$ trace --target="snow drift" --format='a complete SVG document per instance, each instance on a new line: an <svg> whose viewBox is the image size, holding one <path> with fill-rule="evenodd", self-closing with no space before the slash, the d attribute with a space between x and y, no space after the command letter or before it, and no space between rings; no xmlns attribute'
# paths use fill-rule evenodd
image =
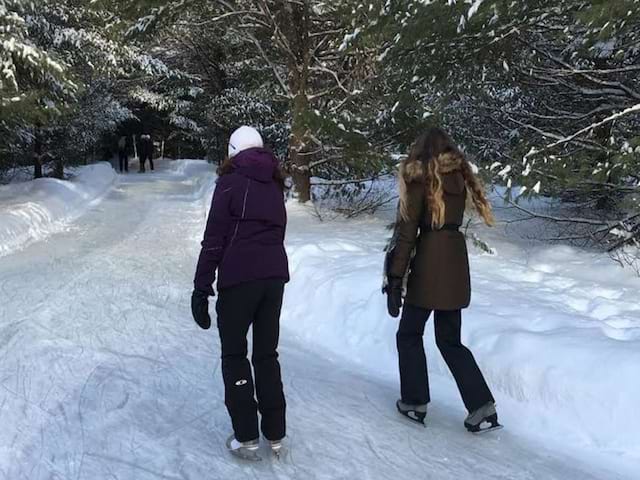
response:
<svg viewBox="0 0 640 480"><path fill-rule="evenodd" d="M38 179L31 181L0 186L0 257L25 247L36 241L44 239L57 232L64 230L107 192L116 179L116 174L109 163L105 162L80 168L78 174L70 182L49 178Z"/></svg>
<svg viewBox="0 0 640 480"><path fill-rule="evenodd" d="M499 403L499 413L507 426L523 433L558 438L574 449L621 454L631 462L640 460L640 412L636 406L640 395L640 304L636 301L640 280L631 273L620 268L603 255L589 253L568 247L520 246L502 232L483 232L497 252L495 256L474 252L471 257L473 298L471 308L463 312L463 338L474 353ZM385 299L381 292L383 247L389 234L384 219L319 222L303 207L289 204L290 220L288 243L293 281L287 289L283 325L306 344L314 344L331 352L340 361L354 361L373 374L397 378L397 356L395 344L396 321L387 316ZM452 379L435 345L432 320L425 334L430 372ZM432 391L432 398L438 399L439 391ZM460 419L465 415L460 401Z"/></svg>
<svg viewBox="0 0 640 480"><path fill-rule="evenodd" d="M478 442L462 431L463 406L433 340L433 323L429 322L425 338L433 380L429 430L417 433L398 421L392 405L398 390L395 336L397 321L387 317L384 296L380 294L383 247L389 234L385 227L394 211L355 220L318 221L309 208L290 202L287 243L293 279L286 292L282 337L285 382L292 409L292 435L309 456L304 468L335 467L323 458L355 460L351 472L370 464L379 474L367 478L393 478L384 468L407 471L407 435L426 453L424 468L433 468L432 460L457 449L476 453L468 465L481 468L476 459L498 454L485 466L513 479L520 462L537 478L586 478L573 475L550 476L538 470L550 466L549 452L572 453L586 465L605 464L617 471L635 472L640 458L639 428L640 306L636 300L640 281L602 256L567 247L523 246L500 229L480 232L498 254L471 254L473 305L464 312L463 338L473 351L497 399L500 416L507 429L493 440ZM219 391L211 378L210 364L219 354L211 337L198 332L189 316L188 295L213 184L212 166L202 161L177 161L161 165L154 174L123 176L112 195L105 195L116 175L107 164L85 168L73 182L45 180L0 188L0 245L4 254L60 230L68 230L71 222L104 195L105 202L74 224L77 231L58 234L45 249L28 250L0 259L5 302L0 303L0 318L7 319L2 331L5 412L8 430L24 432L10 449L0 447L0 478L49 478L53 470L66 478L102 478L105 469L122 468L121 478L139 478L137 465L154 466L157 472L181 471L186 450L195 470L210 471L227 461L208 447L192 458L193 445L209 445L211 431L222 445L228 422ZM133 435L150 443L146 453L126 451ZM85 457L85 445L99 445L111 457ZM520 445L535 436L545 447L535 454ZM444 479L460 473L459 464L446 465ZM47 458L32 475L32 458ZM66 296L49 295L62 282ZM366 432L367 446L360 449L360 427ZM346 451L333 435L338 432L351 449ZM34 290L26 304L23 295L27 288ZM399 458L397 462L379 462L386 456ZM595 473L592 478L623 478ZM202 426L188 430L195 418ZM109 418L109 435L105 435L105 418ZM105 459L125 458L117 465ZM339 446L327 457L325 449ZM311 357L320 363L311 369ZM301 478L297 471L286 478Z"/></svg>
<svg viewBox="0 0 640 480"><path fill-rule="evenodd" d="M189 302L193 276L213 183L213 166L200 162L161 162L154 174L122 176L116 187L65 231L50 237L44 247L29 248L0 258L0 386L0 479L18 480L84 479L237 479L241 478L316 479L360 478L372 480L416 478L465 479L625 480L637 478L637 465L625 476L618 457L610 456L608 465L589 454L568 456L565 449L547 445L558 430L543 430L544 444L515 433L512 407L504 431L480 438L468 434L461 425L463 412L453 384L444 377L432 379L434 399L427 429L410 426L393 411L397 387L393 333L396 322L387 318L379 291L381 247L386 234L380 219L321 223L296 204L290 204L291 224L288 237L295 277L287 295L281 353L288 406L288 455L281 461L267 460L251 466L234 460L223 447L231 429L220 376L220 349L215 328L203 333L191 319ZM489 265L473 265L479 278L491 267L511 268L515 255L508 254ZM500 363L487 359L477 340L471 340L483 366ZM500 285L477 288L498 295ZM310 338L310 342L297 342L294 333ZM335 360L321 345L333 345ZM480 323L474 316L470 309L467 324ZM499 405L504 418L506 410L503 394Z"/></svg>

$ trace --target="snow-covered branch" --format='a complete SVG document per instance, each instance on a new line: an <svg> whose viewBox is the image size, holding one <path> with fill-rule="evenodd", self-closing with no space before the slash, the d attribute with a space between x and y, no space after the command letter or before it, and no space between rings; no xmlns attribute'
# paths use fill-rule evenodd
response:
<svg viewBox="0 0 640 480"><path fill-rule="evenodd" d="M353 184L360 184L377 180L379 179L379 176L374 176L370 177L357 179L333 180L329 180L320 178L314 178L311 183L312 185L325 186L341 186Z"/></svg>
<svg viewBox="0 0 640 480"><path fill-rule="evenodd" d="M275 63L271 60L263 48L259 40L253 34L249 32L244 32L247 36L256 47L258 51L262 57L271 69L281 88L284 95L289 98L293 98L293 95L287 84L282 76L278 70L278 68Z"/></svg>
<svg viewBox="0 0 640 480"><path fill-rule="evenodd" d="M534 149L524 157L526 158L551 150L557 147L574 141L579 137L596 129L626 116L638 113L640 113L640 103L633 106L606 118L599 122L594 123L578 131L573 134L559 139L555 142L548 145L541 149Z"/></svg>

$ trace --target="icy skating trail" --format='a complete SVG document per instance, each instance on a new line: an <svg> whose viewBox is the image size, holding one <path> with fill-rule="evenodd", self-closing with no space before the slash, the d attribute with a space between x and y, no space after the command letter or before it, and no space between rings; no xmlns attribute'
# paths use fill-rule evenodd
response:
<svg viewBox="0 0 640 480"><path fill-rule="evenodd" d="M294 282L287 295L281 353L288 404L289 438L293 448L281 462L265 461L258 465L237 463L223 449L230 427L223 401L217 333L200 331L190 317L189 294L207 204L213 187L210 169L204 162L163 163L155 174L124 176L100 204L94 206L68 230L0 260L0 478L10 480L63 479L67 480L236 479L248 478L309 479L631 479L627 470L615 473L609 463L597 465L582 456L522 436L510 430L478 438L462 431L463 412L451 380L434 377L432 388L434 397L427 430L407 423L393 411L398 389L391 365L377 373L375 362L363 368L363 360L375 356L367 342L350 341L353 354L336 355L331 346L342 346L341 340L318 342L304 336L305 320L296 317L296 311L313 298L298 298L303 286ZM305 250L322 227L309 231L309 213L293 207L290 238L293 270L301 268ZM320 282L314 289L327 300L327 308L320 316L357 310L358 305L331 306L332 286ZM353 252L353 277L357 283L364 258ZM343 239L346 251L362 240L354 230ZM377 339L383 360L394 338ZM349 324L341 323L344 332L333 331L334 338L348 337ZM336 319L327 318L327 328L337 327ZM371 296L376 309L382 304Z"/></svg>

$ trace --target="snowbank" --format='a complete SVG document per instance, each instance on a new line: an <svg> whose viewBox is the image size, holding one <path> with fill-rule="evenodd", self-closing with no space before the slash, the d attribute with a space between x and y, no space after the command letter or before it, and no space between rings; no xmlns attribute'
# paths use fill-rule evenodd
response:
<svg viewBox="0 0 640 480"><path fill-rule="evenodd" d="M116 173L108 163L101 163L80 168L72 181L65 181L49 178L0 186L0 257L25 247L36 241L44 239L52 234L63 230L103 196L109 189L116 179Z"/></svg>
<svg viewBox="0 0 640 480"><path fill-rule="evenodd" d="M213 191L215 187L215 182L211 180L216 178L216 166L203 160L193 159L182 159L178 160L170 160L167 167L167 171L170 175L184 178L182 182L189 187L189 192L188 197L194 200L201 200L206 206L211 202Z"/></svg>
<svg viewBox="0 0 640 480"><path fill-rule="evenodd" d="M428 429L415 428L399 418L392 408L397 389L392 356L356 343L342 354L368 353L374 366L383 364L395 376L366 375L357 363L333 363L312 351L320 338L313 338L313 344L297 342L283 331L281 349L288 408L287 442L291 449L282 461L273 461L265 450L265 461L250 465L235 461L223 446L231 430L220 373L220 350L215 329L203 333L191 319L189 303L193 274L213 183L213 167L203 162L186 164L162 162L153 174L123 176L101 203L74 222L73 231L54 235L41 247L0 258L0 379L0 478L13 480L94 479L232 479L251 478L288 480L313 479L488 479L609 480L637 479L637 471L623 477L617 464L611 467L578 462L541 444L515 437L510 420L507 430L479 440L462 430L454 386L445 379L433 378L434 402ZM377 222L329 223L323 225L309 219L307 213L292 206L290 241L293 249L307 245L309 256L294 255L300 277L294 280L293 291L308 293L304 281L321 288L304 298L288 297L288 309L309 301L299 312L317 311L312 321L331 327L345 310L347 318L361 323L328 330L339 349L341 337L381 339L381 345L393 341L375 322L394 325L380 313L381 304L371 306L372 318L361 316L351 302L364 298L367 289L378 303L377 282L366 270L377 271L379 232ZM323 259L329 258L326 268L342 277L345 290L332 292ZM288 315L287 324L303 320ZM347 280L353 264L355 277ZM203 179L210 188L201 190Z"/></svg>
<svg viewBox="0 0 640 480"><path fill-rule="evenodd" d="M507 238L504 231L484 232L480 233L498 251L496 256L472 253L473 306L464 312L463 337L473 351L497 397L501 416L510 429L557 438L571 448L625 455L627 461L640 461L640 411L637 407L640 390L640 305L637 301L640 282L632 273L621 269L604 256L566 247L524 247ZM293 280L287 290L283 324L294 335L333 353L337 359L353 360L374 374L397 377L397 356L395 346L396 321L387 316L385 298L380 294L384 245L389 233L385 228L388 219L319 222L302 206L290 204L291 222L288 243ZM450 377L433 340L433 323L429 322L425 336L431 372ZM433 391L431 396L437 400L439 392Z"/></svg>

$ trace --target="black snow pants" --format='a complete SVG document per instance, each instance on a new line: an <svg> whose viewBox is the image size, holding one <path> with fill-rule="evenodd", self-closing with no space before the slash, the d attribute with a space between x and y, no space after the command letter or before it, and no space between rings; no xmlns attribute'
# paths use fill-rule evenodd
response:
<svg viewBox="0 0 640 480"><path fill-rule="evenodd" d="M142 155L140 158L140 172L144 173L146 170L145 168L147 160L149 161L151 171L155 170L154 169L154 165L152 156L146 155Z"/></svg>
<svg viewBox="0 0 640 480"><path fill-rule="evenodd" d="M216 308L218 316L217 320L222 349L222 371L225 387L225 403L231 418L235 436L238 441L243 442L259 438L258 421L258 409L261 415L261 431L268 440L279 440L285 437L285 411L286 407L278 358L279 326L284 289L284 280L260 280L246 283L220 291ZM255 375L255 389L251 366L248 360L247 335L251 325L253 332L253 344L251 361Z"/></svg>
<svg viewBox="0 0 640 480"><path fill-rule="evenodd" d="M461 343L461 310L454 311L435 311L435 318L434 322L436 343L456 382L466 408L470 413L489 402L495 401L478 366L470 350ZM399 359L402 401L407 404L420 405L429 403L430 399L426 358L424 348L423 337L425 325L432 311L405 304L397 335L397 344Z"/></svg>
<svg viewBox="0 0 640 480"><path fill-rule="evenodd" d="M128 162L129 164L128 158L128 154L124 151L120 151L119 154L119 168L120 172L124 172L122 171L128 172Z"/></svg>

